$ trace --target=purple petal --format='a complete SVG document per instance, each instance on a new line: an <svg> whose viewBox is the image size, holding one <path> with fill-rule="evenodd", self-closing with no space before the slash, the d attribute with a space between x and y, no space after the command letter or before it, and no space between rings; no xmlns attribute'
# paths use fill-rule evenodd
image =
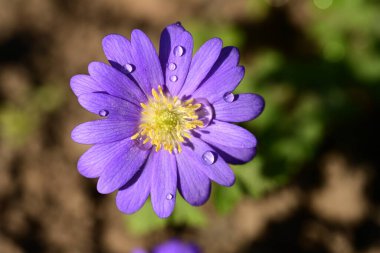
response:
<svg viewBox="0 0 380 253"><path fill-rule="evenodd" d="M209 141L208 143L225 161L226 162L230 164L242 164L247 162L253 159L253 158L256 154L256 147L250 148L235 148L227 146L226 146Z"/></svg>
<svg viewBox="0 0 380 253"><path fill-rule="evenodd" d="M152 253L199 253L201 252L199 248L194 244L188 243L183 242L176 239L173 239L157 246L153 249Z"/></svg>
<svg viewBox="0 0 380 253"><path fill-rule="evenodd" d="M99 116L107 116L110 118L129 120L137 121L140 117L141 107L135 105L123 99L118 98L107 94L99 93L90 93L88 94L84 94L79 96L78 100L81 105L86 109L91 112L97 114L105 114Z"/></svg>
<svg viewBox="0 0 380 253"><path fill-rule="evenodd" d="M152 162L155 166L152 173L151 198L152 205L154 210L159 217L164 218L168 217L172 212L174 208L175 204L176 193L177 187L177 167L176 162L175 155L171 154L164 150L157 152L152 152Z"/></svg>
<svg viewBox="0 0 380 253"><path fill-rule="evenodd" d="M231 46L227 46L222 49L220 54L218 58L213 67L209 73L207 77L209 77L213 75L218 69L222 69L226 70L230 68L238 66L240 58L239 52L238 48Z"/></svg>
<svg viewBox="0 0 380 253"><path fill-rule="evenodd" d="M133 58L131 54L132 49L131 48L131 44L129 40L123 36L118 34L110 34L103 38L102 44L103 46L103 50L107 58L112 66L117 68L124 72L126 70L124 66L127 64L134 65Z"/></svg>
<svg viewBox="0 0 380 253"><path fill-rule="evenodd" d="M199 170L212 180L221 185L226 186L232 186L235 181L235 177L233 172L227 163L223 159L222 157L219 157L217 152L211 147L203 141L194 137L190 140L193 145L193 148L185 146L182 148L188 152L184 155L189 155L189 158L192 158L192 162L193 168ZM193 154L190 153L193 152Z"/></svg>
<svg viewBox="0 0 380 253"><path fill-rule="evenodd" d="M143 206L149 195L151 187L152 173L151 175L152 171L155 167L155 163L150 162L150 156L146 163L138 173L124 186L120 189L116 197L116 202L118 209L127 214L131 214L139 210Z"/></svg>
<svg viewBox="0 0 380 253"><path fill-rule="evenodd" d="M229 102L224 99L221 99L214 103L213 105L215 112L215 118L222 121L235 122L240 122L252 120L260 115L264 108L265 103L263 98L259 95L255 94L239 94L234 96L234 100Z"/></svg>
<svg viewBox="0 0 380 253"><path fill-rule="evenodd" d="M137 125L137 121L131 121L112 119L103 119L94 121L86 122L79 125L73 130L71 136L74 141L83 144L87 144L108 143L121 140L129 137L136 133Z"/></svg>
<svg viewBox="0 0 380 253"><path fill-rule="evenodd" d="M103 90L100 86L93 78L88 75L79 74L72 77L70 81L70 85L73 91L76 96L79 96L83 94L94 92L103 91Z"/></svg>
<svg viewBox="0 0 380 253"><path fill-rule="evenodd" d="M230 46L222 48L222 49L218 58L207 75L202 81L199 87L201 87L203 83L204 83L218 71L218 70L222 72L226 71L237 66L239 62L239 52L237 48L235 47Z"/></svg>
<svg viewBox="0 0 380 253"><path fill-rule="evenodd" d="M160 52L159 54L162 68L165 78L165 82L168 89L172 96L176 96L182 87L183 84L186 79L189 69L191 63L193 46L193 39L190 33L185 30L179 23L173 24L165 28L161 35L160 44ZM177 50L183 50L182 55L176 55Z"/></svg>
<svg viewBox="0 0 380 253"><path fill-rule="evenodd" d="M125 148L126 144L129 140L124 140L122 141L103 144L97 144L93 146L84 153L80 158L78 162L78 170L80 174L86 177L93 178L99 177L108 164L115 156L119 152L125 152Z"/></svg>
<svg viewBox="0 0 380 253"><path fill-rule="evenodd" d="M222 47L222 41L218 38L213 38L202 45L200 49L196 53L193 58L191 64L187 78L179 94L180 99L184 96L190 96L194 92L211 69L220 54Z"/></svg>
<svg viewBox="0 0 380 253"><path fill-rule="evenodd" d="M143 249L137 248L135 249L134 250L133 248L132 253L147 253L149 252Z"/></svg>
<svg viewBox="0 0 380 253"><path fill-rule="evenodd" d="M199 86L198 89L194 92L193 97L198 98L207 98L210 103L219 100L227 92L232 92L240 82L244 75L244 67L237 66L239 62L239 52L237 48L233 47L226 47L222 49L222 50L217 60L210 71L206 77Z"/></svg>
<svg viewBox="0 0 380 253"><path fill-rule="evenodd" d="M130 140L126 140L125 146L117 152L107 165L107 167L102 173L97 184L97 188L99 192L105 194L110 193L121 187L127 183L136 173L144 163L150 151L142 149L137 145L135 141Z"/></svg>
<svg viewBox="0 0 380 253"><path fill-rule="evenodd" d="M205 128L200 128L202 129L196 131L196 133L200 134L200 138L204 141L236 148L251 148L256 147L257 141L255 137L247 130L243 128L236 125L216 120L213 120L211 124Z"/></svg>
<svg viewBox="0 0 380 253"><path fill-rule="evenodd" d="M223 97L227 92L231 92L238 86L240 82L243 78L245 73L245 69L241 66L237 66L224 71L219 69L215 72L216 73L203 83L201 87L194 92L192 96L195 98L206 98L211 104L218 100L223 99Z"/></svg>
<svg viewBox="0 0 380 253"><path fill-rule="evenodd" d="M194 161L199 158L194 152L191 148L182 145L183 149L181 153L176 154L177 164L178 165L179 183L178 184L180 193L186 201L192 205L197 206L204 204L208 199L210 195L211 189L211 184L209 178L203 173L198 169L194 168Z"/></svg>
<svg viewBox="0 0 380 253"><path fill-rule="evenodd" d="M105 54L111 65L125 74L139 86L146 94L150 94L151 90L146 90L147 88L143 71L144 66L140 65L139 66L140 62L135 59L134 54L135 49L132 48L132 44L128 39L121 35L116 34L112 34L107 36L103 39L103 49Z"/></svg>
<svg viewBox="0 0 380 253"><path fill-rule="evenodd" d="M116 69L106 64L99 62L92 62L89 66L89 72L92 77L101 85L102 89L108 93L113 96L122 98L127 100L137 105L141 102L145 102L147 99L143 92L134 82L125 75Z"/></svg>
<svg viewBox="0 0 380 253"><path fill-rule="evenodd" d="M156 88L160 85L164 85L164 80L160 63L157 53L151 41L142 31L138 30L133 30L131 37L132 53L133 59L136 65L136 69L134 71L134 76L136 80L143 89L146 94L151 94L151 89Z"/></svg>

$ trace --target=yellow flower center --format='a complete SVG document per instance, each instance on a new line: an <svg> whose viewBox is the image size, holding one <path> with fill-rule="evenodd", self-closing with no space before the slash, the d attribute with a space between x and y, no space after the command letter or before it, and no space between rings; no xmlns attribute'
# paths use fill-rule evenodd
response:
<svg viewBox="0 0 380 253"><path fill-rule="evenodd" d="M182 149L180 144L186 140L183 138L190 138L190 130L204 126L203 122L199 120L196 112L201 106L201 104L193 104L194 99L190 99L182 102L176 97L172 97L164 94L161 86L158 86L158 92L154 89L152 89L152 96L146 104L142 103L140 104L143 109L141 115L141 121L137 133L132 136L131 139L141 138L144 144L150 141L152 145L156 146L156 152L163 148L171 153L175 149L180 153Z"/></svg>

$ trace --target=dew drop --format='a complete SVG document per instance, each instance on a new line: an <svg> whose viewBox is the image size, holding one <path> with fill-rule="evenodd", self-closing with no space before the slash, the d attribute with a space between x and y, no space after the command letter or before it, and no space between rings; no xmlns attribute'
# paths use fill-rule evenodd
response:
<svg viewBox="0 0 380 253"><path fill-rule="evenodd" d="M174 55L178 57L182 56L184 53L184 48L181 46L176 46L174 49Z"/></svg>
<svg viewBox="0 0 380 253"><path fill-rule="evenodd" d="M173 199L173 195L170 193L168 193L166 197L167 200L169 200Z"/></svg>
<svg viewBox="0 0 380 253"><path fill-rule="evenodd" d="M206 151L208 152L205 152L202 156L203 161L208 165L213 165L211 164L215 163L216 159L216 155L211 151Z"/></svg>
<svg viewBox="0 0 380 253"><path fill-rule="evenodd" d="M174 63L169 63L168 65L168 69L172 71L174 71L177 67L178 66Z"/></svg>
<svg viewBox="0 0 380 253"><path fill-rule="evenodd" d="M175 82L179 79L178 78L176 75L174 75L170 77L170 81Z"/></svg>
<svg viewBox="0 0 380 253"><path fill-rule="evenodd" d="M207 99L203 98L197 98L196 101L196 103L200 103L202 107L197 110L198 119L202 121L204 125L203 127L207 127L212 121L214 118L214 110L212 106L208 101Z"/></svg>
<svg viewBox="0 0 380 253"><path fill-rule="evenodd" d="M129 73L132 73L135 69L134 65L128 63L124 65L125 70Z"/></svg>
<svg viewBox="0 0 380 253"><path fill-rule="evenodd" d="M235 99L235 95L232 93L230 92L226 92L228 93L225 93L223 97L224 101L228 103L232 103Z"/></svg>
<svg viewBox="0 0 380 253"><path fill-rule="evenodd" d="M98 116L104 117L108 116L109 112L109 111L102 109L104 110L100 110L98 114L100 115Z"/></svg>

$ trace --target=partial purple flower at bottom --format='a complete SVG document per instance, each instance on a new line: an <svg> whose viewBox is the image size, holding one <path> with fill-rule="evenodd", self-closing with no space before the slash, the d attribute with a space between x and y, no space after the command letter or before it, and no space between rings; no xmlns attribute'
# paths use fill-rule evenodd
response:
<svg viewBox="0 0 380 253"><path fill-rule="evenodd" d="M164 218L169 216L174 208L178 191L187 202L195 206L202 205L210 198L211 180L223 186L232 186L235 181L235 176L228 164L241 164L249 161L256 155L257 140L250 132L234 123L252 120L260 115L264 107L264 99L256 94L232 94L244 76L244 68L239 65L239 51L233 47L223 47L220 38L209 39L193 56L193 40L191 34L183 28L179 22L165 28L161 34L159 56L149 38L141 30L133 30L130 41L121 35L112 34L103 38L103 49L111 65L99 62L90 63L88 69L90 75L77 75L71 78L71 87L81 105L89 111L99 115L101 119L84 123L76 127L72 132L72 139L78 143L94 145L78 160L78 170L84 177L99 178L97 188L100 193L107 194L117 190L116 202L119 209L126 214L134 213L142 207L149 196L154 210L159 217Z"/></svg>
<svg viewBox="0 0 380 253"><path fill-rule="evenodd" d="M168 241L153 248L153 250L149 253L202 253L200 249L197 245L190 243L186 243L182 241L175 239L171 239L173 240ZM136 249L131 253L148 253L150 252L140 249Z"/></svg>

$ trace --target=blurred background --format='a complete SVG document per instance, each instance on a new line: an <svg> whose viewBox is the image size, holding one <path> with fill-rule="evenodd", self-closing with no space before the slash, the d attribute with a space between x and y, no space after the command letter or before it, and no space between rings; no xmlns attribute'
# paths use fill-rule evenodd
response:
<svg viewBox="0 0 380 253"><path fill-rule="evenodd" d="M137 247L148 249L172 237L196 243L207 253L275 253L282 252L371 253L380 252L380 173L379 169L380 55L380 2L376 0L164 0L86 0L76 1L54 0L0 0L0 253L59 252L125 253ZM154 214L149 204L136 214L127 217L117 210L113 195L99 195L96 190L96 181L81 177L76 169L77 158L89 147L74 143L70 138L70 132L78 124L95 117L80 107L69 87L70 76L86 72L90 61L105 61L100 40L109 33L119 33L129 37L131 30L137 28L144 30L158 47L159 34L165 26L179 20L193 34L196 49L209 38L221 37L226 45L234 45L240 49L242 65L246 66L246 76L236 92L252 92L261 94L266 99L266 107L259 119L243 124L259 138L258 156L246 165L233 166L238 180L232 188L213 186L211 201L198 209L178 200L174 214L168 220L160 220Z"/></svg>

